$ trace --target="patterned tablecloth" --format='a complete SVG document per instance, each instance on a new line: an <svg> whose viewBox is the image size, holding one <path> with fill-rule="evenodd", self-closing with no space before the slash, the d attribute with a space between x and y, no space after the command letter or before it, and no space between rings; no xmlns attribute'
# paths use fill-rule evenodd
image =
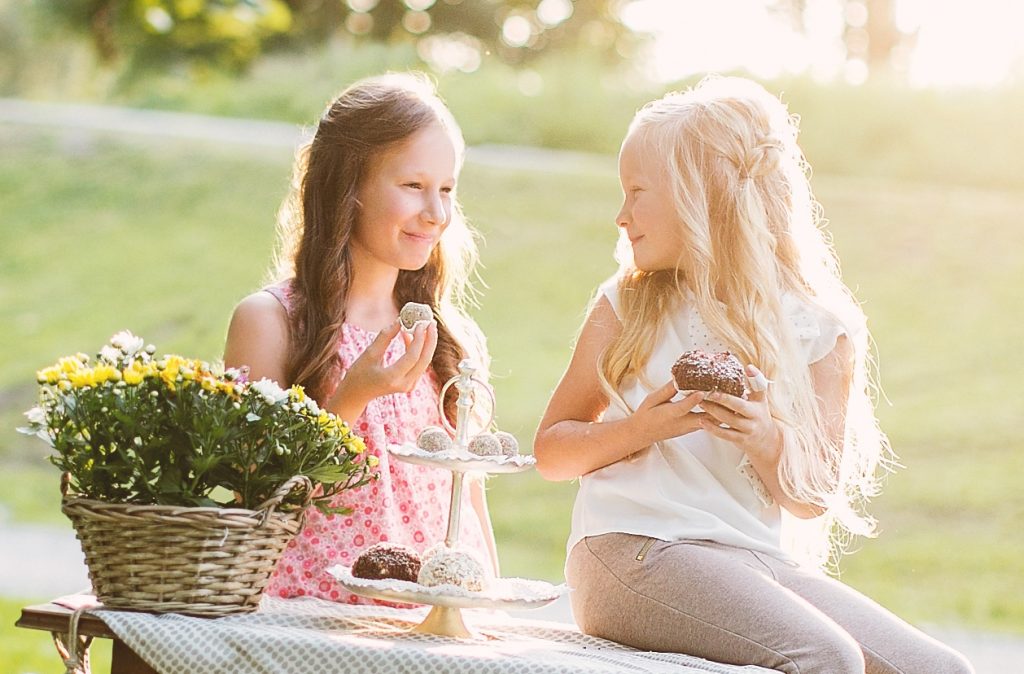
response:
<svg viewBox="0 0 1024 674"><path fill-rule="evenodd" d="M338 604L315 599L284 600L265 597L257 613L214 619L193 618L172 614L156 615L98 609L94 611L120 639L161 674L275 673L424 674L612 673L677 673L763 674L770 671L761 668L728 666L685 655L636 651L614 643L581 634L573 625L511 618L501 612L463 610L464 621L481 636L473 639L459 639L407 632L426 615L426 609L399 609Z"/></svg>

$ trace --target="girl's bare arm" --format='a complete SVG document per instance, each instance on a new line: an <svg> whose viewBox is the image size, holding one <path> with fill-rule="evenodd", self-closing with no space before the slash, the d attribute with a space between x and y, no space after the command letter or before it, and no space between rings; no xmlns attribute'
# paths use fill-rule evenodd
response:
<svg viewBox="0 0 1024 674"><path fill-rule="evenodd" d="M538 471L548 480L569 480L616 462L660 440L684 434L696 430L698 422L690 410L702 399L702 394L694 394L679 402L669 402L676 392L671 381L648 396L636 411L624 419L607 422L599 421L610 402L599 378L598 364L601 354L621 331L621 325L608 299L602 296L595 304L585 322L569 365L550 400L535 437L534 447Z"/></svg>

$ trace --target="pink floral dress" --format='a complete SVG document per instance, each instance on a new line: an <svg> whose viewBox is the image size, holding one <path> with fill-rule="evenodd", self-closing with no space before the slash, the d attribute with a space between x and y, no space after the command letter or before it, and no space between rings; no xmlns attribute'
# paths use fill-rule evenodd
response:
<svg viewBox="0 0 1024 674"><path fill-rule="evenodd" d="M405 545L421 552L445 539L451 493L451 472L393 460L385 448L391 443L414 442L420 430L427 425L441 425L438 404L439 385L432 371L428 369L411 392L388 394L370 401L362 415L349 425L364 439L368 453L379 458L379 479L355 490L343 492L333 502L353 509L349 515L324 515L314 507L308 510L304 529L288 545L265 591L272 596L283 597L310 596L351 604L381 603L349 593L325 571L338 563L349 567L364 549L379 542L388 541ZM486 564L489 555L480 521L470 503L468 484L463 490L463 514L461 518L460 545L475 551ZM346 323L339 336L338 347L343 370L347 370L378 335ZM400 334L389 344L383 363L388 366L404 354L404 342ZM289 309L289 285L285 283L265 288Z"/></svg>

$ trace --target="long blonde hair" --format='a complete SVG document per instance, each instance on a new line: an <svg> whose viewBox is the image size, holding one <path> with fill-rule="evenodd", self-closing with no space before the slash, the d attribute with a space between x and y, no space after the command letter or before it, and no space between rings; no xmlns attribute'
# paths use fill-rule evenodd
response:
<svg viewBox="0 0 1024 674"><path fill-rule="evenodd" d="M402 143L429 124L438 123L448 132L461 163L465 145L458 125L425 76L395 73L358 81L339 94L325 109L313 137L297 152L291 190L278 213L278 247L275 258L275 280L291 279L290 346L287 370L289 381L303 385L320 402L340 373L337 339L342 325L352 278L350 243L359 208L357 194L373 156ZM450 223L422 269L400 271L394 290L396 307L412 301L431 305L438 320L438 341L431 366L440 383L456 375L459 361L471 355L486 372L489 363L483 337L463 308L474 300L471 282L477 260L476 234L465 219L454 193ZM455 422L455 396L445 400L445 415Z"/></svg>
<svg viewBox="0 0 1024 674"><path fill-rule="evenodd" d="M599 368L608 388L618 389L626 377L641 376L668 312L689 296L706 324L745 363L755 363L773 383L767 395L771 413L783 426L787 438L779 465L780 483L789 497L825 508L825 526L831 535L801 545L803 555L819 563L838 559L851 535L871 535L875 521L862 510L867 500L878 493L878 467L891 461L891 452L874 416L869 337L864 314L841 278L837 260L809 184L809 168L797 143L797 122L780 100L752 81L739 78L708 77L688 92L669 94L641 108L628 130L667 176L684 241L675 269L652 271L637 270L625 245L619 247L622 334L603 353ZM840 443L830 439L818 405L809 370L782 306L786 294L832 315L843 325L855 351L844 437Z"/></svg>

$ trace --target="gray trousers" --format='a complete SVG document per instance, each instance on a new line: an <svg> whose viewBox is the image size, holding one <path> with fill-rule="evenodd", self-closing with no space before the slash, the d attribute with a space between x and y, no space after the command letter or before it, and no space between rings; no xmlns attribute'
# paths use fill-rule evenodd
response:
<svg viewBox="0 0 1024 674"><path fill-rule="evenodd" d="M759 666L793 674L882 674L971 674L974 670L963 656L918 630L859 593L827 575L750 550L701 541L666 542L642 536L615 533L586 538L575 545L569 556L566 571L574 617L583 632L645 650L686 653L721 663Z"/></svg>

